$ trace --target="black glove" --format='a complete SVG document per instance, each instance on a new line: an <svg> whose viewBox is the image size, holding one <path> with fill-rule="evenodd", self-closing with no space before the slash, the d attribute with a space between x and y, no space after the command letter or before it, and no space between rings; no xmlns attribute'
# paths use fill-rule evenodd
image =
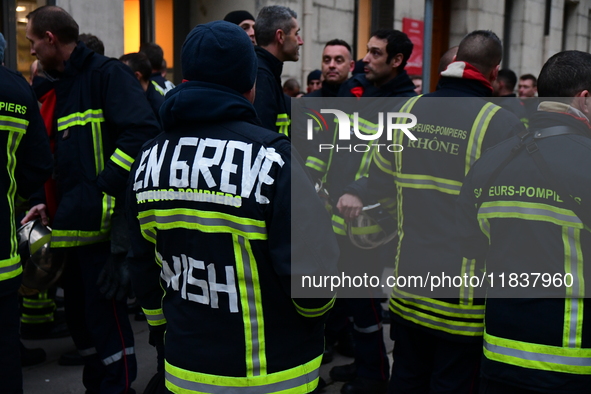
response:
<svg viewBox="0 0 591 394"><path fill-rule="evenodd" d="M125 253L119 254L111 254L99 276L97 283L100 292L104 295L106 299L114 299L118 301L122 300L127 297L132 296L131 291L131 284L128 264Z"/></svg>

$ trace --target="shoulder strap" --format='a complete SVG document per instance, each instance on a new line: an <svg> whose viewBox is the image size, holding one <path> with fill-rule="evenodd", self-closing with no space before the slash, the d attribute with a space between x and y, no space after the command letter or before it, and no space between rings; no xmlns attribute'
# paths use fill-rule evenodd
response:
<svg viewBox="0 0 591 394"><path fill-rule="evenodd" d="M533 139L527 143L524 142L531 133L526 131L519 134L520 142L511 151L508 157L495 170L490 176L482 190L487 191L505 167L525 148L529 155L534 161L539 170L553 188L563 199L564 203L568 209L572 210L583 223L583 225L591 228L591 215L582 209L581 207L567 191L561 180L555 176L553 172L539 151L536 141L542 139L555 136L571 134L579 134L575 129L565 126L554 126L533 132ZM477 200L477 209L483 204L483 192Z"/></svg>

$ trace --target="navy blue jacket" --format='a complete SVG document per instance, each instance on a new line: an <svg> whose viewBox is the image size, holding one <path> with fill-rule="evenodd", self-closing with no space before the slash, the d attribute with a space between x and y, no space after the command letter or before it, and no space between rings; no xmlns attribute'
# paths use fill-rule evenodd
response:
<svg viewBox="0 0 591 394"><path fill-rule="evenodd" d="M114 207L116 197L123 196L130 168L142 144L159 133L159 126L139 84L129 68L115 59L109 59L90 50L80 41L66 63L64 72L50 74L56 94L56 105L54 119L57 124L55 136L55 174L58 196L58 208L52 223L53 227L52 246L57 247L79 246L108 240L110 235L110 217Z"/></svg>
<svg viewBox="0 0 591 394"><path fill-rule="evenodd" d="M302 272L312 275L334 274L338 252L328 217L303 169L291 156L289 138L258 126L254 107L241 95L229 88L203 82L185 82L169 93L160 111L164 132L143 147L133 167L128 196L131 214L132 278L134 289L153 329L162 330L166 327L166 367L168 383L186 388L198 383L200 393L224 393L228 386L260 386L258 392L272 392L273 382L286 389L302 385L310 391L315 386L324 346L322 316L331 308L332 300L319 298L297 299L291 297L292 280ZM212 353L223 357L210 358Z"/></svg>
<svg viewBox="0 0 591 394"><path fill-rule="evenodd" d="M0 224L2 236L0 240L0 296L16 292L20 285L21 261L17 248L15 212L15 202L20 199L27 198L40 187L51 174L52 159L47 135L33 91L22 76L0 65L0 136L3 147L0 151L0 164L2 169L0 173Z"/></svg>

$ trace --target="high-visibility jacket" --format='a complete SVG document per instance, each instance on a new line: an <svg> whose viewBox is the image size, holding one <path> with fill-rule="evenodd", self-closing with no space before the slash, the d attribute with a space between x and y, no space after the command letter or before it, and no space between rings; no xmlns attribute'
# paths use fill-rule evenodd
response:
<svg viewBox="0 0 591 394"><path fill-rule="evenodd" d="M20 285L20 275L22 271L21 259L18 253L17 234L17 224L15 218L15 205L35 192L51 174L52 162L48 139L33 91L23 77L0 65L0 136L3 148L0 154L0 184L2 189L0 207L0 224L3 235L0 239L0 297L15 292Z"/></svg>
<svg viewBox="0 0 591 394"><path fill-rule="evenodd" d="M291 107L291 98L283 93L281 82L281 75L283 67L283 63L268 51L258 46L255 49L258 61L257 81L256 88L257 92L254 103L257 114L264 128L289 136Z"/></svg>
<svg viewBox="0 0 591 394"><path fill-rule="evenodd" d="M394 260L394 277L420 277L424 281L430 281L430 275L447 275L452 276L479 273L475 261L462 258L455 229L454 205L465 176L472 165L486 149L522 130L523 126L513 114L479 97L490 96L492 90L479 80L447 77L442 79L442 88L434 93L408 100L399 111L411 113L417 117L417 125L410 130L418 140L412 140L399 130L395 131L392 141L379 141L383 143L403 145L403 151L391 153L384 149L375 153L369 175L369 188L379 196L389 196L397 199L398 245ZM393 287L390 308L396 322L427 330L431 333L454 341L478 341L482 337L484 308L482 300L474 297L474 292L467 287L439 289L441 297L433 296L429 286L402 284Z"/></svg>
<svg viewBox="0 0 591 394"><path fill-rule="evenodd" d="M159 132L159 126L138 82L129 69L122 63L95 53L79 42L66 63L63 73L51 73L56 97L54 119L56 123L55 144L55 175L58 203L57 211L53 220L52 247L65 247L85 245L108 240L110 235L110 217L113 211L116 196L123 195L131 165L141 146Z"/></svg>
<svg viewBox="0 0 591 394"><path fill-rule="evenodd" d="M227 88L202 82L185 82L168 95L161 112L165 132L144 146L132 170L129 198L132 215L132 267L134 288L151 326L156 329L165 325L166 386L176 393L309 393L316 387L324 347L323 317L333 304L332 298L295 299L290 296L292 280L302 270L308 275L334 275L338 253L335 238L330 229L330 221L303 168L290 158L290 139L257 126L255 109L243 96ZM158 287L159 275L164 293Z"/></svg>
<svg viewBox="0 0 591 394"><path fill-rule="evenodd" d="M519 142L517 137L504 142L484 154L467 176L458 201L458 219L464 254L469 258L486 258L486 271L495 274L492 285L488 288L485 315L484 354L481 370L485 377L518 387L546 393L586 393L591 385L591 314L586 301L591 275L587 266L591 255L591 234L588 226L565 203L566 199L555 189L563 187L579 203L579 210L591 214L591 172L584 170L591 167L591 130L587 121L562 113L539 111L530 120L530 130L539 130L563 124L578 134L560 135L536 140L539 153L562 185L558 187L543 174L525 149L510 161L488 188L484 189L491 175L501 164ZM557 276L570 283L570 287L554 288ZM517 290L524 298L502 298ZM511 272L518 275L517 281L509 282ZM502 272L506 277L503 288L499 277ZM544 275L555 280L544 284ZM567 105L557 103L549 105L559 108ZM476 209L477 197L481 206ZM534 298L542 296L556 298Z"/></svg>

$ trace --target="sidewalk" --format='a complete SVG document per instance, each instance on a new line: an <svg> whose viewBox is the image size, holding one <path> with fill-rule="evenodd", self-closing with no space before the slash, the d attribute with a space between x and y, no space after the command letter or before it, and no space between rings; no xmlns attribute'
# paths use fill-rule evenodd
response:
<svg viewBox="0 0 591 394"><path fill-rule="evenodd" d="M44 340L23 340L25 347L30 348L42 347L47 353L47 359L44 363L33 366L23 368L24 394L81 394L85 392L82 383L82 366L61 366L56 363L61 354L75 349L72 339L68 338ZM138 364L138 375L132 387L136 390L137 394L141 394L155 372L156 366L156 350L148 344L148 326L145 321L133 322L133 315L129 315L135 334L135 347ZM344 357L335 352L335 356L332 362L321 367L321 375L328 384L323 393L328 394L339 394L343 383L330 381L329 370L334 366L352 363L352 358ZM389 356L392 363L391 355L393 344L389 337L389 325L384 325L384 335Z"/></svg>

